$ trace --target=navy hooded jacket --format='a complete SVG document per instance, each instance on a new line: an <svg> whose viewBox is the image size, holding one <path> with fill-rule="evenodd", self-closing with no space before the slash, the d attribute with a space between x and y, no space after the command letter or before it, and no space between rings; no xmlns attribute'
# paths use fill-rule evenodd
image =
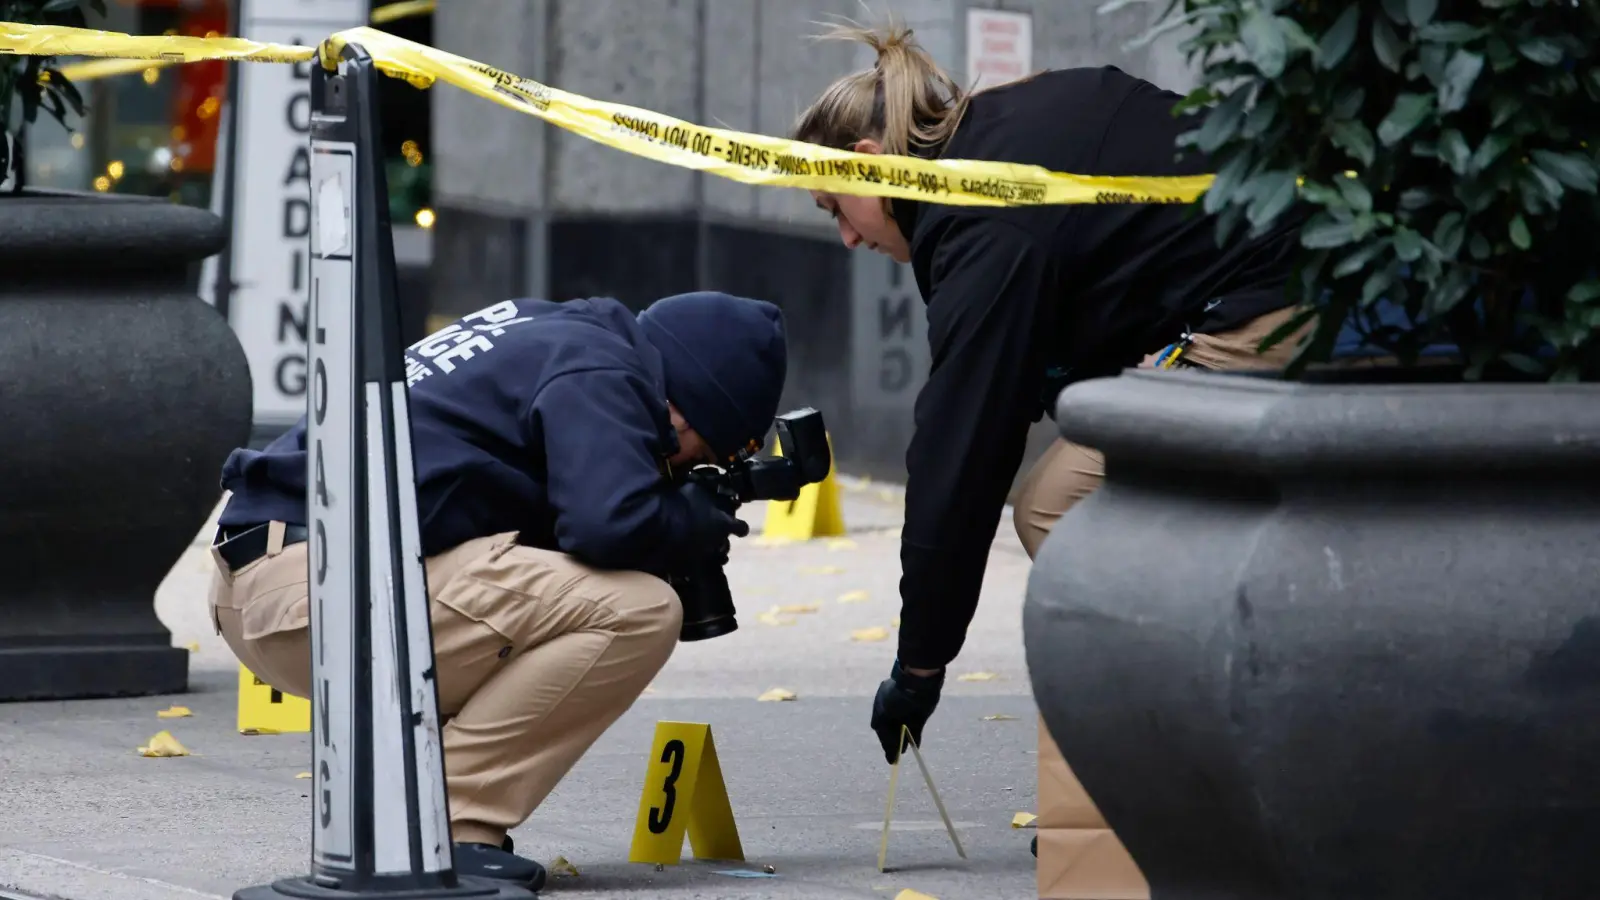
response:
<svg viewBox="0 0 1600 900"><path fill-rule="evenodd" d="M632 313L615 299L599 298L558 303L524 299L505 301L472 314L410 347L406 354L422 550L431 556L471 539L511 531L520 532L519 543L563 551L595 566L668 574L688 552L688 507L666 481L663 460L679 449L669 415L663 360ZM271 520L306 524L305 419L261 451L236 450L223 466L222 485L233 494L219 521L224 526L252 525ZM781 363L770 403L775 407L783 378ZM774 306L723 298L773 311ZM746 344L771 340L762 332ZM774 331L781 351L781 318Z"/></svg>

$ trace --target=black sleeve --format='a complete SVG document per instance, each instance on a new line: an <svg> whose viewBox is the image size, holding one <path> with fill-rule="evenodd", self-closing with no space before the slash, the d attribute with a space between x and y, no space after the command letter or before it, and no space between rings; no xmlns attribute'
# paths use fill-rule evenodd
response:
<svg viewBox="0 0 1600 900"><path fill-rule="evenodd" d="M661 470L659 460L667 448L663 447L654 422L652 390L635 375L619 370L594 369L566 374L554 379L539 392L529 413L538 420L546 457L548 499L554 514L554 532L559 550L597 567L643 571L665 577L673 560L684 555L679 543L689 538L688 509Z"/></svg>
<svg viewBox="0 0 1600 900"><path fill-rule="evenodd" d="M907 454L906 520L902 533L902 619L899 648L901 665L917 668L941 668L958 655L975 612L988 557L1009 489L1020 465L1043 374L1032 336L1043 331L1048 311L1043 295L1046 283L1046 257L1027 234L1012 224L990 217L954 217L937 237L929 268L928 318L931 361L929 379L916 400L914 433Z"/></svg>

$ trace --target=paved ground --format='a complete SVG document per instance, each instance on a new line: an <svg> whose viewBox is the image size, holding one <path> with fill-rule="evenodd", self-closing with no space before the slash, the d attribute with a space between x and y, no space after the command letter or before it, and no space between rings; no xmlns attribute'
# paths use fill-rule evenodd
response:
<svg viewBox="0 0 1600 900"><path fill-rule="evenodd" d="M871 694L893 660L900 505L895 489L846 479L847 539L773 545L740 541L727 572L741 609L738 633L680 649L651 689L602 739L526 825L514 832L519 850L548 863L560 854L575 863L580 875L554 879L543 896L715 898L891 898L907 887L943 900L1034 897L1030 832L1009 827L1014 812L1035 810L1034 712L1021 648L1020 610L1028 562L1005 521L993 552L981 611L952 674L987 673L982 681L952 681L927 734L926 758L969 856L958 860L925 788L910 770L901 778L887 874L875 869L889 771L866 724ZM67 900L137 900L229 896L240 887L306 871L309 856L308 783L294 777L309 766L306 735L242 736L235 731L234 659L209 629L204 603L208 559L196 546L175 566L156 601L179 646L196 642L191 693L180 697L0 705L0 889ZM658 720L706 722L712 726L748 860L744 866L689 861L662 871L625 861L654 724ZM172 759L143 759L134 749L165 726L196 755ZM194 710L193 718L158 720L155 712L177 702ZM776 686L797 694L793 702L756 702L756 696ZM852 641L851 632L877 626L890 634L881 642ZM814 603L817 611L791 613L761 621L761 612ZM773 877L740 878L726 872L758 870L773 866ZM759 531L759 509L747 517Z"/></svg>

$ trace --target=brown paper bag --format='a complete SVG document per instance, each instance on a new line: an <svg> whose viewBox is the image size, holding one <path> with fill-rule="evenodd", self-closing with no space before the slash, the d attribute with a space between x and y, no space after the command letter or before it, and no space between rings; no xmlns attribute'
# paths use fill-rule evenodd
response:
<svg viewBox="0 0 1600 900"><path fill-rule="evenodd" d="M1149 887L1139 868L1110 828L1072 771L1040 718L1039 723L1037 849L1036 871L1038 895L1041 900L1150 900Z"/></svg>

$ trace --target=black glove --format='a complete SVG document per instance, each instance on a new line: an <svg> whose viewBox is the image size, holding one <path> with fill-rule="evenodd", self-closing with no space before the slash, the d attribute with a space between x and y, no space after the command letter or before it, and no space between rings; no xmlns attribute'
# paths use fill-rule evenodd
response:
<svg viewBox="0 0 1600 900"><path fill-rule="evenodd" d="M725 503L715 491L692 482L686 482L675 489L684 500L688 513L688 543L703 557L726 555L729 535L741 537L749 535L749 525L732 514L732 503Z"/></svg>
<svg viewBox="0 0 1600 900"><path fill-rule="evenodd" d="M920 749L922 742L922 728L937 706L944 679L944 671L932 676L913 675L904 671L897 659L892 668L890 677L880 684L873 705L871 726L877 734L889 764L896 762L901 748L902 726L909 726L911 737Z"/></svg>

